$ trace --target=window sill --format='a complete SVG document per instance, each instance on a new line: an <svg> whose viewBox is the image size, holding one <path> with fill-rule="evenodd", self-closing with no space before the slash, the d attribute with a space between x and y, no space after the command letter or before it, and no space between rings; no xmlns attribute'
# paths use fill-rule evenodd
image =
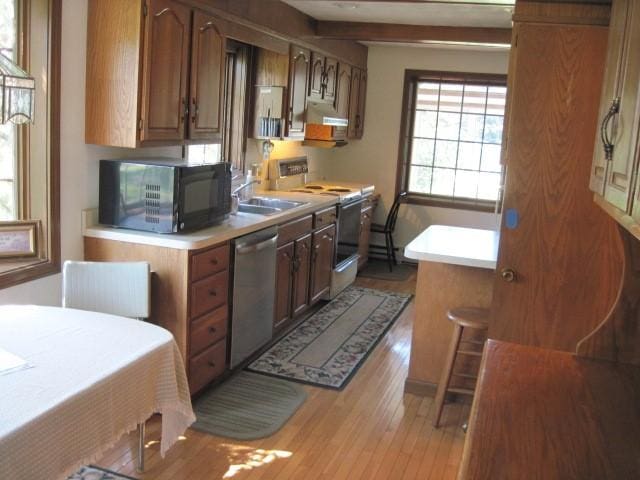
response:
<svg viewBox="0 0 640 480"><path fill-rule="evenodd" d="M55 274L60 272L60 266L58 262L47 259L23 259L25 260L5 261L0 262L0 289L7 288L34 280Z"/></svg>
<svg viewBox="0 0 640 480"><path fill-rule="evenodd" d="M453 200L449 198L440 198L412 193L408 193L403 203L418 205L461 210L465 210L492 213L496 212L496 202L476 202L471 200L467 201L462 199Z"/></svg>

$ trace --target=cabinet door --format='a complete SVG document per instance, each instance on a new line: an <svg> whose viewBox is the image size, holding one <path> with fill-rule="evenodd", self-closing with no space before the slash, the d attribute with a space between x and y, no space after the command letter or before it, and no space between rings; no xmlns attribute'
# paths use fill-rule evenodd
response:
<svg viewBox="0 0 640 480"><path fill-rule="evenodd" d="M311 249L311 235L307 235L295 241L295 253L293 283L293 297L292 316L295 316L302 311L308 306L309 296Z"/></svg>
<svg viewBox="0 0 640 480"><path fill-rule="evenodd" d="M319 300L330 288L335 246L335 225L332 225L313 233L312 243L311 266L311 278L310 305Z"/></svg>
<svg viewBox="0 0 640 480"><path fill-rule="evenodd" d="M614 145L613 156L608 165L604 195L605 199L619 209L630 213L632 190L632 178L638 157L636 148L637 142L639 121L640 69L640 58L638 54L640 47L640 3L632 0L626 13L627 29L624 43L622 63L622 70L617 96L619 100L619 113L613 116L609 130Z"/></svg>
<svg viewBox="0 0 640 480"><path fill-rule="evenodd" d="M309 83L309 97L313 100L322 100L324 94L325 76L325 63L326 57L313 51L311 55L310 78Z"/></svg>
<svg viewBox="0 0 640 480"><path fill-rule="evenodd" d="M612 6L608 37L608 49L605 73L602 90L598 120L598 127L602 127L613 101L617 95L620 81L625 33L625 29L627 22L627 14L629 7L629 0L615 0ZM605 152L599 128L596 138L593 163L591 173L590 186L591 190L600 195L604 195L608 163L605 157Z"/></svg>
<svg viewBox="0 0 640 480"><path fill-rule="evenodd" d="M352 67L351 76L351 85L349 99L348 129L347 134L349 138L356 138L359 112L359 95L361 83L361 70L355 67Z"/></svg>
<svg viewBox="0 0 640 480"><path fill-rule="evenodd" d="M285 322L291 318L292 280L292 276L294 261L294 243L290 242L282 246L277 249L276 272L276 294L274 324L274 329L282 326Z"/></svg>
<svg viewBox="0 0 640 480"><path fill-rule="evenodd" d="M369 207L364 209L361 213L360 232L358 246L358 252L359 256L358 263L358 267L361 268L367 264L368 260L368 255L370 240L371 217L373 209Z"/></svg>
<svg viewBox="0 0 640 480"><path fill-rule="evenodd" d="M143 107L141 141L180 141L184 140L185 124L188 115L187 83L189 60L190 22L191 12L189 8L173 0L149 0L145 28L142 103Z"/></svg>
<svg viewBox="0 0 640 480"><path fill-rule="evenodd" d="M367 71L361 71L360 76L360 83L358 95L358 106L356 120L356 138L362 138L364 129L365 110L366 104L367 78Z"/></svg>
<svg viewBox="0 0 640 480"><path fill-rule="evenodd" d="M337 86L338 64L337 60L332 58L327 57L325 62L324 81L324 89L323 98L324 100L333 104L335 103L337 92Z"/></svg>
<svg viewBox="0 0 640 480"><path fill-rule="evenodd" d="M306 49L300 47L292 46L290 62L289 89L289 115L287 125L287 137L304 137L306 111L307 91L309 76L310 52Z"/></svg>
<svg viewBox="0 0 640 480"><path fill-rule="evenodd" d="M575 352L576 343L594 329L607 314L615 297L618 259L615 225L594 202L586 184L593 155L593 138L596 133L597 103L593 101L601 90L606 52L606 31L598 26L517 23L518 43L511 51L510 65L515 66L510 102L508 146L509 152L503 211L515 213L519 217L516 224L502 224L489 330L489 338Z"/></svg>
<svg viewBox="0 0 640 480"><path fill-rule="evenodd" d="M338 69L338 73L336 81L336 96L334 106L340 117L349 119L349 95L351 87L351 68L349 65L339 64ZM347 132L347 127L335 127L336 131L335 134L340 137L345 137Z"/></svg>
<svg viewBox="0 0 640 480"><path fill-rule="evenodd" d="M222 102L224 88L225 44L225 39L220 27L219 20L196 10L193 17L191 64L190 105L190 117L189 138L194 139L219 140L221 134Z"/></svg>

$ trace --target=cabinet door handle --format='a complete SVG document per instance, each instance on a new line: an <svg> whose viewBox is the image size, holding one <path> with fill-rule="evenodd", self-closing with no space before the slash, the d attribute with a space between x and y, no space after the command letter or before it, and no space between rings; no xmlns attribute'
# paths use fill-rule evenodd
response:
<svg viewBox="0 0 640 480"><path fill-rule="evenodd" d="M184 123L187 119L189 115L189 105L186 99L184 97L182 100L183 111L183 115L181 117L181 123Z"/></svg>
<svg viewBox="0 0 640 480"><path fill-rule="evenodd" d="M208 366L214 368L215 368L216 364L216 363L210 360L207 363Z"/></svg>
<svg viewBox="0 0 640 480"><path fill-rule="evenodd" d="M209 291L208 289L208 294L213 297L217 296L217 294L216 290L212 289L210 289Z"/></svg>
<svg viewBox="0 0 640 480"><path fill-rule="evenodd" d="M211 259L210 262L212 265L216 265L218 264L218 260L214 258L215 259Z"/></svg>
<svg viewBox="0 0 640 480"><path fill-rule="evenodd" d="M604 117L601 126L600 131L601 139L603 146L605 154L605 158L608 162L612 160L613 156L614 145L608 131L609 123L615 115L619 114L620 102L620 97L616 97L613 101L607 113Z"/></svg>
<svg viewBox="0 0 640 480"><path fill-rule="evenodd" d="M506 282L510 283L514 282L517 278L517 276L516 272L512 269L508 268L505 268L501 270L500 274L503 280Z"/></svg>
<svg viewBox="0 0 640 480"><path fill-rule="evenodd" d="M217 330L216 329L215 327L211 326L212 327L209 327L208 331L210 332L208 333L215 334Z"/></svg>
<svg viewBox="0 0 640 480"><path fill-rule="evenodd" d="M293 119L293 108L291 105L289 108L289 117L288 121L290 126L292 125Z"/></svg>
<svg viewBox="0 0 640 480"><path fill-rule="evenodd" d="M199 114L199 110L195 96L192 100L193 108L192 123L196 123L197 118Z"/></svg>

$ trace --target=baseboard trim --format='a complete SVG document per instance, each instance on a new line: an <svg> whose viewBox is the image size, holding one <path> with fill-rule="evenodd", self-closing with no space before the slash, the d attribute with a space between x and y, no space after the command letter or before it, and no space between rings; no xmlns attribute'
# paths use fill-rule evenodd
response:
<svg viewBox="0 0 640 480"><path fill-rule="evenodd" d="M407 377L405 381L404 392L416 395L421 396L435 397L437 388L437 384L422 381L413 379Z"/></svg>

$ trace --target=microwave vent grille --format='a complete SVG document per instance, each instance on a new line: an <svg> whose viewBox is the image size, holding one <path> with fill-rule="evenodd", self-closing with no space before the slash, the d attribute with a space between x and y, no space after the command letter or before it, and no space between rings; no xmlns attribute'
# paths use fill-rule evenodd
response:
<svg viewBox="0 0 640 480"><path fill-rule="evenodd" d="M160 193L161 187L157 184L145 184L145 223L160 224Z"/></svg>

